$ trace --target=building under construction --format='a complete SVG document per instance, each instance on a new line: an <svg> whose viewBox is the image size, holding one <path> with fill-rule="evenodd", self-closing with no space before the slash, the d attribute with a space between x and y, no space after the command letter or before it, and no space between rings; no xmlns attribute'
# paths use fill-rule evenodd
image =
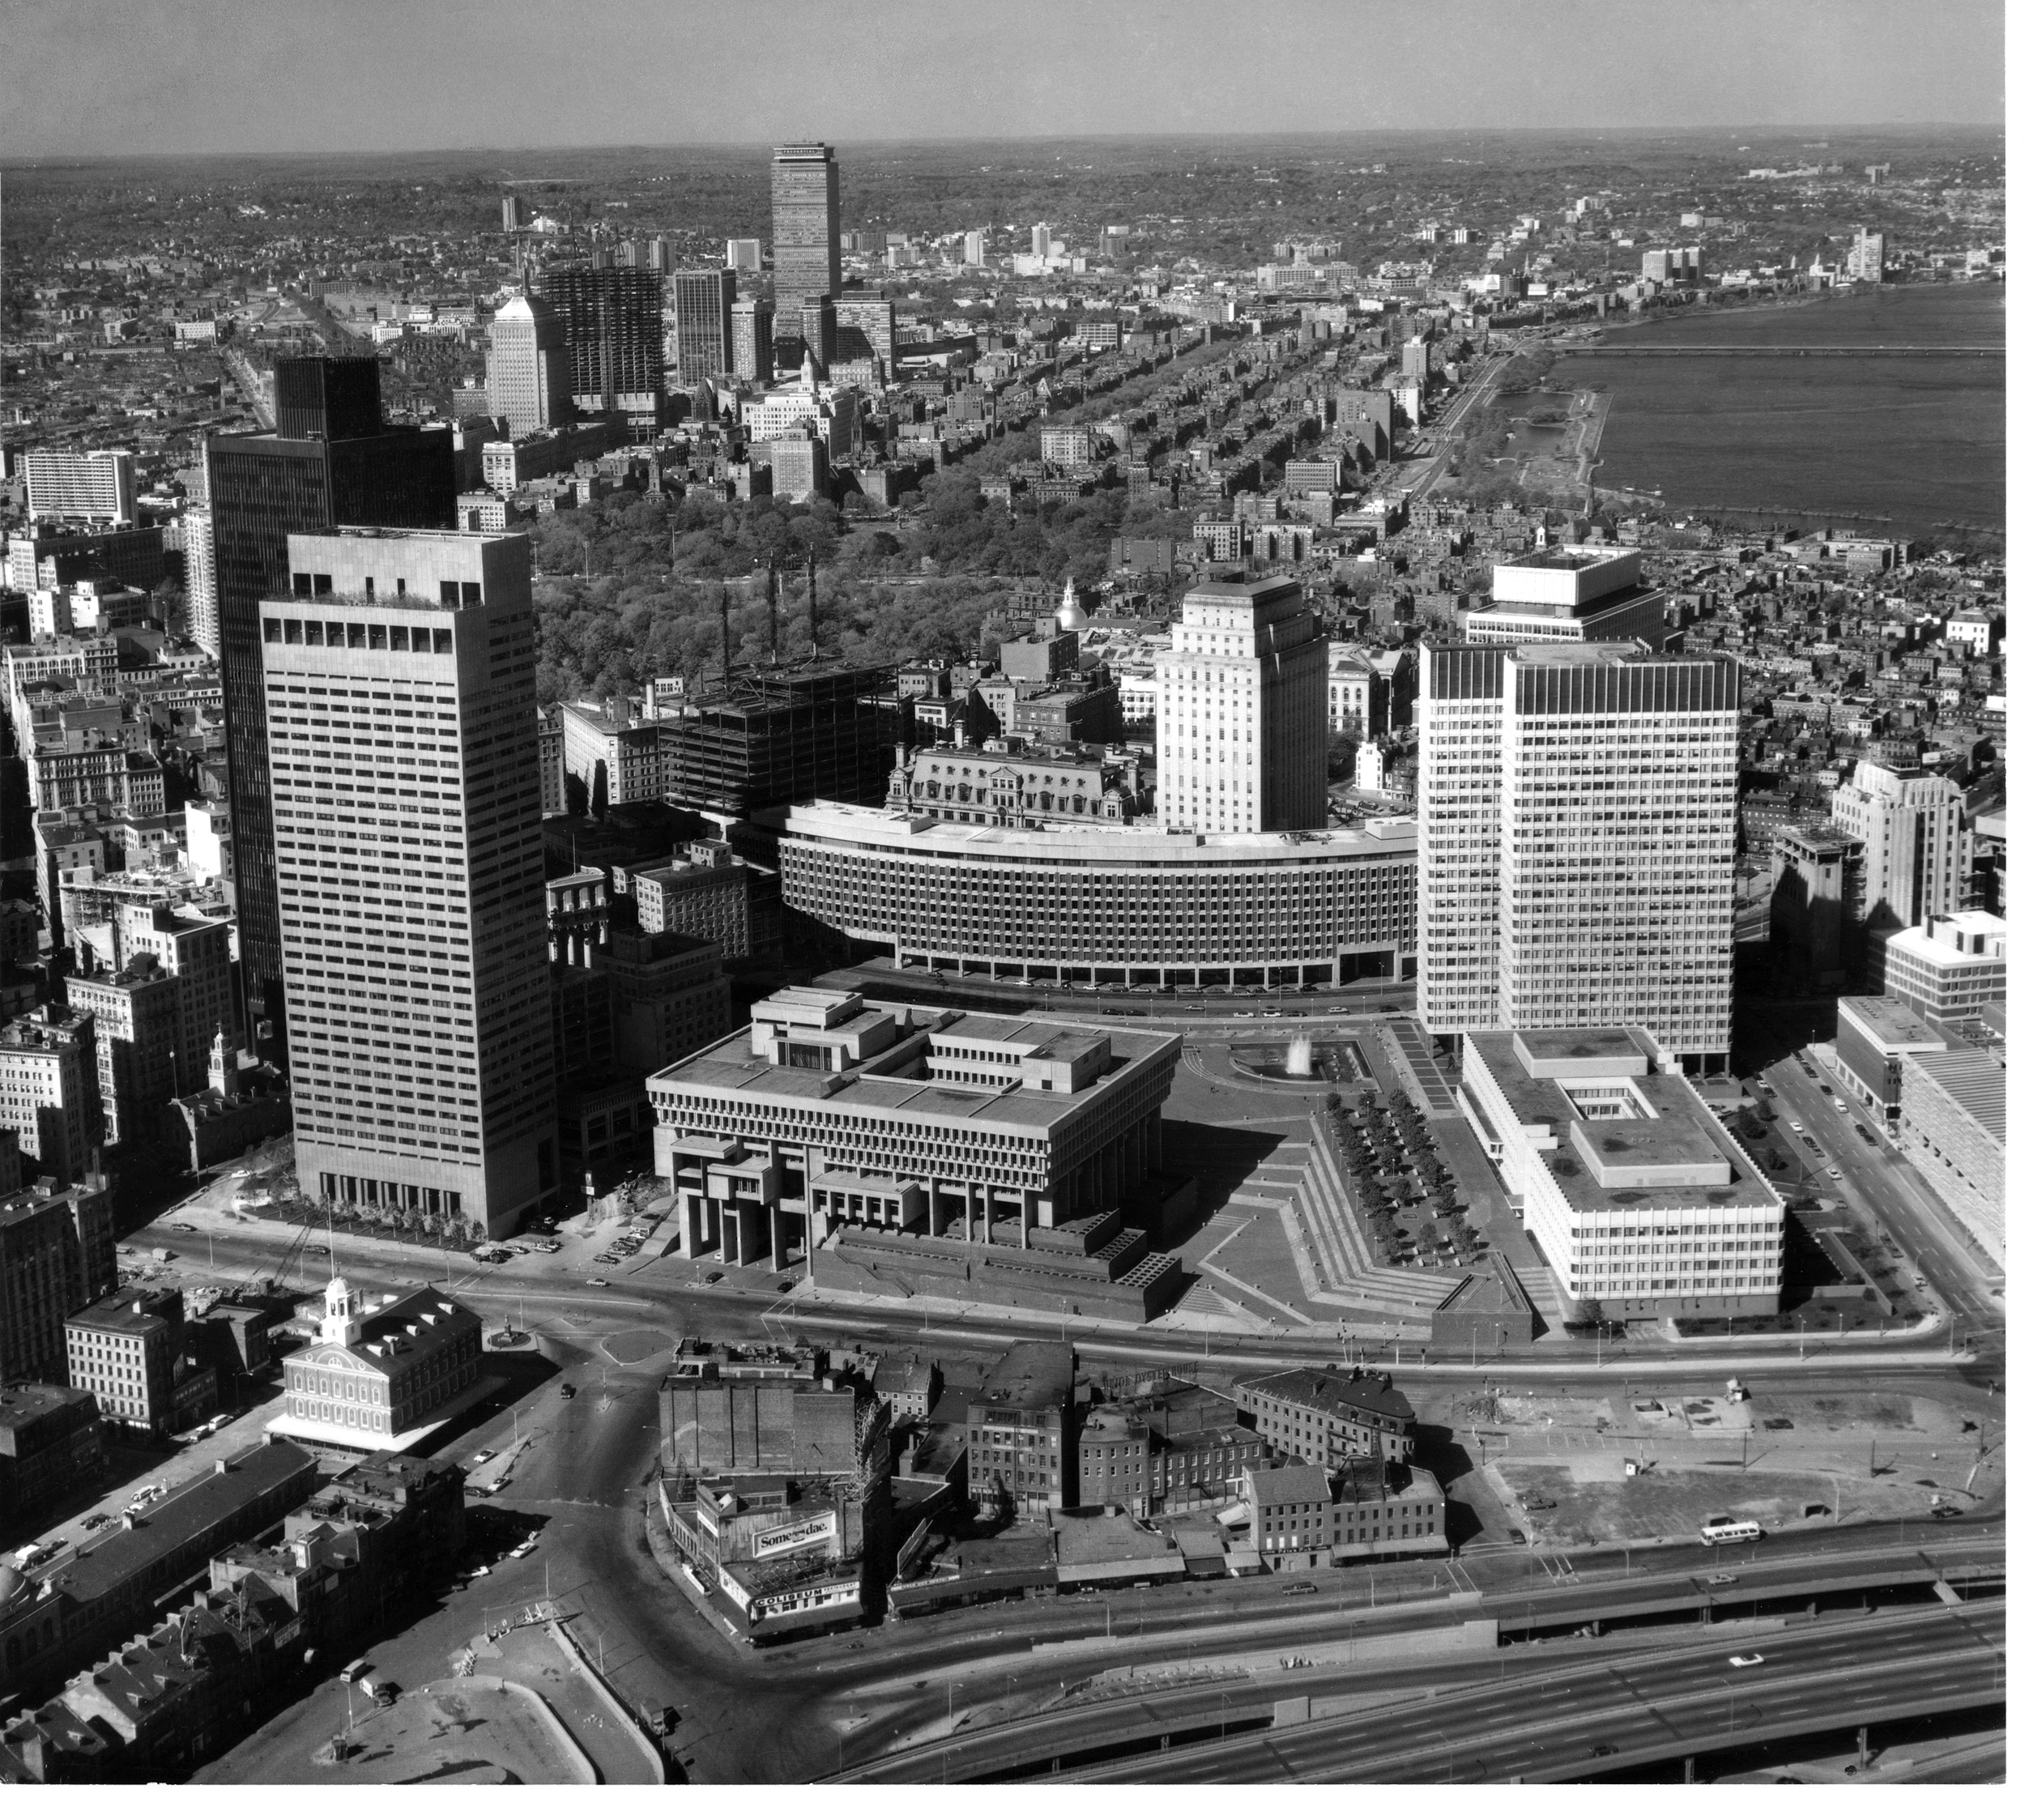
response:
<svg viewBox="0 0 2025 1820"><path fill-rule="evenodd" d="M666 800L704 812L744 818L755 811L822 798L873 804L885 800L895 743L909 736L906 709L893 704L897 672L890 665L859 665L812 657L801 663L740 667L661 721L663 787Z"/></svg>

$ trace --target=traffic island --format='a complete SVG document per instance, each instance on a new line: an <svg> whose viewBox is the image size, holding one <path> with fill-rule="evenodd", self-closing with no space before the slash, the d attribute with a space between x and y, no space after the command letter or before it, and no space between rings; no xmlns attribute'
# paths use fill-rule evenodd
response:
<svg viewBox="0 0 2025 1820"><path fill-rule="evenodd" d="M498 1677L475 1675L436 1682L403 1695L385 1707L370 1707L347 1728L321 1741L301 1767L285 1780L321 1785L491 1784L495 1785L591 1784L601 1780L596 1767L546 1701L530 1688Z"/></svg>

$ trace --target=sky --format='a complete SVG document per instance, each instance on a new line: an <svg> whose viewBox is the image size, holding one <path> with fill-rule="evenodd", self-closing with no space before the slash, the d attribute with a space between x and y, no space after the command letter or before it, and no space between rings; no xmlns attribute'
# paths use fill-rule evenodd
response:
<svg viewBox="0 0 2025 1820"><path fill-rule="evenodd" d="M1999 123L2003 118L2004 0L0 0L0 64L14 71L0 115L0 157L355 151L610 145L752 144L791 137L847 141L1456 128L1778 127Z"/></svg>

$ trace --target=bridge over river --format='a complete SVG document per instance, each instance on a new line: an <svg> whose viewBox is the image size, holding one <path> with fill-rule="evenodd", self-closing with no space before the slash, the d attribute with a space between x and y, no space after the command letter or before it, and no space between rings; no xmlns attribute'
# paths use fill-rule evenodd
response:
<svg viewBox="0 0 2025 1820"><path fill-rule="evenodd" d="M2006 349L2001 345L1737 345L1664 343L1601 345L1562 344L1556 352L1580 358L1717 356L1742 358L2002 358Z"/></svg>

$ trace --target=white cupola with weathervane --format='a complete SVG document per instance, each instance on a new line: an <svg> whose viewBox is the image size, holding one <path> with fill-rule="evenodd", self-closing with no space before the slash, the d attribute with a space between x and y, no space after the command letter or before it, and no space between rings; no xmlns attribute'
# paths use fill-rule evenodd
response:
<svg viewBox="0 0 2025 1820"><path fill-rule="evenodd" d="M325 1292L325 1312L318 1330L320 1341L349 1347L359 1344L362 1333L362 1317L364 1311L364 1298L354 1292L343 1277L333 1277Z"/></svg>

